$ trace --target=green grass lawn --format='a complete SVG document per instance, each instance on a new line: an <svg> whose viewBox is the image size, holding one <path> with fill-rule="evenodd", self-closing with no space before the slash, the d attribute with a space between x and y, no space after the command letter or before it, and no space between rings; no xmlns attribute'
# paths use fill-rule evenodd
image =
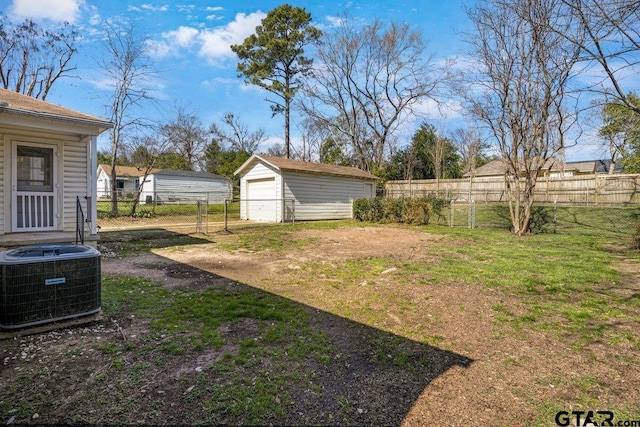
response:
<svg viewBox="0 0 640 427"><path fill-rule="evenodd" d="M591 343L605 343L613 354L617 347L640 349L640 337L617 324L640 324L640 293L620 293L614 285L623 279L614 267L617 257L623 256L638 262L638 253L629 249L630 240L622 240L613 234L608 238L579 235L544 234L521 238L496 229L461 229L428 225L419 229L445 237L425 253L434 260L428 263L408 260L403 262L385 257L369 257L347 259L329 264L319 261L305 263L302 275L312 282L299 282L297 286L327 288L328 300L308 302L320 305L328 312L381 330L385 329L389 310L398 310L417 320L395 330L394 334L419 342L442 345L442 336L421 333L423 302L409 298L410 289L459 283L489 289L519 301L523 308L516 312L498 297L491 307L497 329L507 336L538 332L568 344L576 354L583 354ZM232 379L228 395L207 402L211 415L230 403L227 399L246 399L248 384L240 378L255 358L281 361L281 369L269 372L270 380L250 389L256 400L249 419L236 412L233 419L256 423L283 415L296 397L280 393L277 403L274 398L282 384L301 379L317 386L311 370L290 370L285 367L290 364L298 366L300 357L309 358L317 363L335 363L335 351L327 335L310 327L308 314L295 305L276 297L247 293L229 293L216 290L193 291L181 289L168 291L143 281L129 280L119 276L105 279L106 312L115 314L124 307L151 321L152 333L170 336L163 348L170 356L229 345L229 341L216 332L218 327L226 322L250 319L260 325L260 335L269 339L258 342L242 341L239 355L229 356L219 368ZM314 239L296 237L295 230L371 226L375 225L349 221L301 223L295 226L263 225L241 229L221 246L230 251L268 252L277 258L314 244ZM382 361L389 359L400 366L412 367L411 358L392 342L382 345L377 339L375 360ZM530 425L547 425L551 412L567 408L568 402L532 398L538 418L530 420ZM398 267L396 275L400 288L392 294L375 290L380 275L390 264ZM573 403L598 406L591 396L592 384L600 384L604 379L591 377L591 382L574 390ZM640 409L630 403L606 409L615 410L619 416L638 417ZM351 293L358 293L357 302L341 298ZM330 285L323 285L312 278L325 277ZM360 283L369 283L369 291L362 293ZM295 329L296 340L286 333ZM186 336L177 331L193 331Z"/></svg>
<svg viewBox="0 0 640 427"><path fill-rule="evenodd" d="M117 339L93 345L94 359L99 361L98 374L83 374L82 381L89 385L87 394L65 409L70 418L57 421L104 423L126 422L128 413L149 414L148 423L167 423L166 415L177 411L181 417L170 422L189 424L280 424L287 420L299 424L379 425L382 421L368 418L356 396L338 387L352 380L354 375L400 375L398 384L426 375L430 362L410 348L411 344L433 346L457 353L465 353L440 334L425 331L424 324L439 320L430 305L428 290L463 284L476 290L479 297L486 290L495 298L490 307L495 340L515 336L526 348L528 333L546 336L548 344L561 343L568 348L567 360L587 360L594 357L588 347L595 343L605 345L612 361L610 368L631 374L639 365L640 293L627 284L634 282L616 267L621 259L634 263L640 262L628 232L608 228L612 221L600 217L610 210L564 210L557 215L577 227L606 229L605 233L554 234L550 232L519 238L502 229L468 229L434 225L419 227L396 227L438 236L433 244L425 246L417 259L386 254L347 257L329 262L316 258L299 259L300 252L314 247L318 240L298 231L361 229L379 225L350 221L329 221L247 226L226 234L203 237L144 232L105 232L102 242L118 248L117 258L139 257L157 249L175 250L213 244L219 251L264 255L267 260L287 259L296 266L253 285L210 283L225 278L205 277L209 282L194 287L176 286L128 274L103 274L102 306L105 317L123 323L131 318L147 328L137 332L137 338ZM523 420L514 412L510 425L550 426L557 411L572 408L614 410L618 419L640 420L640 406L598 373L560 372L547 381L531 373L533 379L521 393L519 405L535 415ZM162 386L179 388L173 409L149 403L139 390L147 386L147 373L166 371L172 379ZM19 407L9 403L10 397L0 390L0 413L7 417L55 409L57 394L28 397ZM217 355L203 375L176 380L171 375L188 360L211 354ZM313 322L323 312L339 323L361 325L367 333L333 336ZM33 363L34 368L21 371L12 392L41 381L51 374ZM536 392L536 382L543 380L567 391L552 399ZM311 413L298 410L303 395L309 401L333 402L334 406ZM497 363L496 370L507 372L513 365L527 365L527 358L508 355ZM67 363L89 351L78 344L66 358L53 359L55 363ZM169 277L199 278L197 269L172 269ZM390 311L406 319L390 332L388 324ZM394 266L392 293L381 279L390 266ZM340 341L356 343L356 353L345 356ZM461 305L437 309L473 313L474 307ZM595 390L605 389L607 401L594 397ZM475 399L487 390L468 390ZM450 414L450 424L456 424L456 414ZM493 364L488 355L482 364ZM356 354L359 366L353 367Z"/></svg>

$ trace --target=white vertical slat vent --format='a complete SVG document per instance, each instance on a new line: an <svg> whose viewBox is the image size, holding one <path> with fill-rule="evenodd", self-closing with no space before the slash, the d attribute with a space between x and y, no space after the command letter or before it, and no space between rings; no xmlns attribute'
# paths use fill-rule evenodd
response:
<svg viewBox="0 0 640 427"><path fill-rule="evenodd" d="M23 192L25 193L18 192L16 200L17 204L17 213L16 224L19 231L28 231L51 230L56 228L55 219L54 196L50 193Z"/></svg>

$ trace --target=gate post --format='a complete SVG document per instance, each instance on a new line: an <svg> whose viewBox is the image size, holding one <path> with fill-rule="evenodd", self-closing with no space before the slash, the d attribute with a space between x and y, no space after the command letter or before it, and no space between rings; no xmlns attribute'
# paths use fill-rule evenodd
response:
<svg viewBox="0 0 640 427"><path fill-rule="evenodd" d="M202 224L201 201L197 199L196 203L197 207L196 220L196 233L201 233L202 231Z"/></svg>
<svg viewBox="0 0 640 427"><path fill-rule="evenodd" d="M224 231L227 232L228 232L227 218L227 214L228 210L227 209L228 199L225 199L224 202Z"/></svg>

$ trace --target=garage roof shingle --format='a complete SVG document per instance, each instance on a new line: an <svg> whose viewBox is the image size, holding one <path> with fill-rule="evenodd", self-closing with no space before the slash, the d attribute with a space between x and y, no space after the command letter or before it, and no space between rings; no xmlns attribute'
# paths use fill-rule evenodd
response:
<svg viewBox="0 0 640 427"><path fill-rule="evenodd" d="M240 172L247 165L257 158L269 164L278 169L283 170L295 171L340 176L353 177L377 181L378 177L366 171L353 167L340 166L320 163L302 161L261 154L254 155L237 170L236 174Z"/></svg>

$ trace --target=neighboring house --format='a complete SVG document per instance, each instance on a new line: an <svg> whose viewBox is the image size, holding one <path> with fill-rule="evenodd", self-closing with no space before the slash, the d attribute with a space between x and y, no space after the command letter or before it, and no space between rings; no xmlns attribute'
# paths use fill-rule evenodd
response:
<svg viewBox="0 0 640 427"><path fill-rule="evenodd" d="M551 179L560 179L564 177L595 174L608 174L612 161L610 160L596 160L569 162L564 162L552 159L547 161L545 165L541 170L539 176ZM502 160L493 160L476 169L473 173L469 172L464 175L465 178L474 177L488 177L503 176L505 171ZM622 173L622 162L616 162L613 169L613 173Z"/></svg>
<svg viewBox="0 0 640 427"><path fill-rule="evenodd" d="M222 203L226 200L232 198L232 184L230 179L212 173L206 172L165 169L156 171L148 176L143 185L139 200L144 203L156 202L163 203L186 201L207 201L211 203Z"/></svg>
<svg viewBox="0 0 640 427"><path fill-rule="evenodd" d="M623 170L622 161L614 162L612 171L612 159L605 159L603 160L595 160L567 162L554 161L551 166L546 169L546 173L550 179L560 179L564 177L584 175L598 175L614 173L615 174L620 174Z"/></svg>
<svg viewBox="0 0 640 427"><path fill-rule="evenodd" d="M142 186L139 201L143 203L149 203L153 202L162 203L181 201L207 200L211 203L224 203L224 200L232 198L232 185L230 180L221 176L206 172L165 169L152 169L146 178ZM117 190L118 196L130 198L134 197L146 170L128 166L116 166L117 179L116 177ZM111 194L111 167L107 165L99 165L97 178L98 196L110 198Z"/></svg>
<svg viewBox="0 0 640 427"><path fill-rule="evenodd" d="M119 197L125 197L134 195L138 188L140 179L144 176L145 170L143 169L131 166L116 166L116 190ZM97 196L100 198L111 198L112 191L111 180L112 169L110 165L99 164L97 174ZM151 172L157 171L157 169L152 169Z"/></svg>
<svg viewBox="0 0 640 427"><path fill-rule="evenodd" d="M97 136L112 126L109 121L58 106L8 90L0 89L0 134L4 140L0 144L0 184L4 190L4 197L0 199L0 247L49 242L70 242L75 240L78 200L87 220L82 226L90 233L85 235L87 243L97 240L96 211L96 180Z"/></svg>
<svg viewBox="0 0 640 427"><path fill-rule="evenodd" d="M472 171L465 173L464 176L465 178L474 177L483 177L500 176L504 176L504 168L502 160L492 160L487 163L479 167Z"/></svg>
<svg viewBox="0 0 640 427"><path fill-rule="evenodd" d="M234 174L240 175L240 213L241 219L272 222L282 222L294 220L315 220L352 218L352 203L354 199L375 197L377 177L365 171L356 168L300 161L258 154L250 157Z"/></svg>

